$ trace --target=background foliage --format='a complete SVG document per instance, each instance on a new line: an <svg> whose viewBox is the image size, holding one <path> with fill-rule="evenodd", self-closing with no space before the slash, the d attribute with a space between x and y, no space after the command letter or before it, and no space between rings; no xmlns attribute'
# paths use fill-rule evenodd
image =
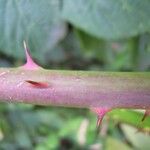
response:
<svg viewBox="0 0 150 150"><path fill-rule="evenodd" d="M46 68L51 69L86 70L125 71L150 71L150 8L150 0L119 0L66 0L18 0L0 0L0 67L14 67L23 64L25 58L24 56L22 40L26 40L33 56L37 62ZM9 104L0 104L0 149L5 150L17 150L24 149L28 150L32 149L41 150L50 149L73 150L96 150L105 149L107 150L120 149L120 147L125 150L137 149L146 150L150 149L149 143L150 137L144 133L150 132L150 117L141 123L142 112L129 110L116 110L109 114L104 120L100 133L96 128L96 116L89 111L82 109L45 107L21 104ZM137 129L141 131L137 133Z"/></svg>

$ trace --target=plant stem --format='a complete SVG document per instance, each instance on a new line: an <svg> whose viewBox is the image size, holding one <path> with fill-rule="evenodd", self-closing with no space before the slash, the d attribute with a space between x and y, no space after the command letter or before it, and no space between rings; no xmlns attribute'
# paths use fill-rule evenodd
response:
<svg viewBox="0 0 150 150"><path fill-rule="evenodd" d="M37 105L49 105L70 107L74 107L89 108L96 107L119 108L131 108L150 109L150 73L146 72L136 73L122 72L124 73L116 72L99 72L77 71L63 71L39 69L27 70L29 69L19 68L0 68L0 101L7 102L16 102L29 103ZM46 83L49 87L37 87L27 82L25 82L30 80L35 82Z"/></svg>

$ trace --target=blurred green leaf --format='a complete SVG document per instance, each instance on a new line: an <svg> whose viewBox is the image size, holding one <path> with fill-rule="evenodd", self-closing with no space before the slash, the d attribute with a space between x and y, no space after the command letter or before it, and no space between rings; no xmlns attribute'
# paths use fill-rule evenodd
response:
<svg viewBox="0 0 150 150"><path fill-rule="evenodd" d="M15 139L18 146L21 147L28 149L31 149L32 147L32 143L29 136L28 132L24 131L26 130L20 129L22 130L18 130L18 132L15 132Z"/></svg>
<svg viewBox="0 0 150 150"><path fill-rule="evenodd" d="M145 118L145 119L143 122L142 119L144 115L144 113L139 112L131 110L121 109L116 109L109 113L109 116L113 119L118 121L122 123L126 123L131 125L137 128L144 130L150 129L150 117Z"/></svg>
<svg viewBox="0 0 150 150"><path fill-rule="evenodd" d="M149 135L145 135L139 132L137 134L137 129L134 128L130 126L126 125L122 125L121 127L128 141L134 146L135 146L135 149L142 150L149 150L150 148L150 137Z"/></svg>
<svg viewBox="0 0 150 150"><path fill-rule="evenodd" d="M65 33L65 25L63 21L61 20L60 15L60 1L58 0L47 1L35 0L29 1L31 0L25 0L27 1L21 0L17 1L13 0L0 0L0 36L1 34L0 41L0 50L4 53L8 55L10 55L16 58L22 58L24 57L23 48L23 43L22 45L23 40L27 40L26 41L32 51L33 56L37 58L40 60L44 61L46 55L49 50L53 49L60 40L64 37Z"/></svg>
<svg viewBox="0 0 150 150"><path fill-rule="evenodd" d="M101 62L102 67L107 69L108 70L138 70L138 62L140 63L139 51L138 46L138 42L137 37L135 38L131 38L124 40L110 40L104 41L106 40L99 39L84 32L76 29L75 32L80 42L80 46L83 51L84 49L85 54L84 55L88 58L92 58L96 59L100 62ZM99 64L99 68L101 67Z"/></svg>
<svg viewBox="0 0 150 150"><path fill-rule="evenodd" d="M63 6L63 15L64 19L65 19L78 28L79 28L92 35L100 38L109 39L113 39L126 38L128 37L137 35L141 33L148 32L150 31L150 23L149 19L150 9L149 10L150 1L148 0L142 0L144 1L138 0L134 1L128 0L123 0L119 1L115 0L83 0L65 0Z"/></svg>
<svg viewBox="0 0 150 150"><path fill-rule="evenodd" d="M118 139L113 138L109 137L106 139L106 143L105 143L106 145L106 149L104 150L117 150L121 148L121 150L132 150L129 146Z"/></svg>
<svg viewBox="0 0 150 150"><path fill-rule="evenodd" d="M105 62L106 58L105 43L104 41L88 34L80 30L77 30L76 28L75 32L78 38L79 38L80 44L81 49L83 49L85 53L85 55L89 55L90 53L90 55L95 57L99 59L100 60Z"/></svg>
<svg viewBox="0 0 150 150"><path fill-rule="evenodd" d="M139 52L138 65L140 70L143 71L148 69L148 66L150 69L150 34L145 34L139 37L139 41L138 45L139 44L138 46Z"/></svg>
<svg viewBox="0 0 150 150"><path fill-rule="evenodd" d="M64 136L69 136L73 138L74 139L76 139L76 135L77 137L76 133L82 120L82 119L79 115L77 118L73 118L68 120L67 123L64 123L59 133L59 135L63 137Z"/></svg>

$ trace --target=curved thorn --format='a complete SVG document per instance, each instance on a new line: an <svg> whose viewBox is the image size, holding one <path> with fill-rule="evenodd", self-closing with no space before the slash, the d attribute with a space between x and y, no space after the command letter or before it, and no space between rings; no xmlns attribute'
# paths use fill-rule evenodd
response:
<svg viewBox="0 0 150 150"><path fill-rule="evenodd" d="M37 69L42 68L34 62L29 52L29 49L28 49L25 41L23 41L23 43L26 55L26 64L22 67L26 69L32 69L30 70L34 69Z"/></svg>
<svg viewBox="0 0 150 150"><path fill-rule="evenodd" d="M94 108L96 107L90 109L97 114L97 126L98 128L101 124L103 119L107 112L108 112L112 109L106 108Z"/></svg>
<svg viewBox="0 0 150 150"><path fill-rule="evenodd" d="M150 110L145 110L145 112L143 118L141 119L142 123L146 118L146 117L150 116Z"/></svg>

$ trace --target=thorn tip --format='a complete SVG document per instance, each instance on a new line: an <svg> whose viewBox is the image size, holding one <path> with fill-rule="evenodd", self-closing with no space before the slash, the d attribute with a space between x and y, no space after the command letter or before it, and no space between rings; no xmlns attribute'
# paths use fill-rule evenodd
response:
<svg viewBox="0 0 150 150"><path fill-rule="evenodd" d="M141 120L143 122L149 115L150 117L150 110L146 110Z"/></svg>
<svg viewBox="0 0 150 150"><path fill-rule="evenodd" d="M27 48L25 40L23 40L24 49L26 50Z"/></svg>
<svg viewBox="0 0 150 150"><path fill-rule="evenodd" d="M92 108L91 110L97 114L97 126L98 128L101 124L104 117L106 113L110 111L112 109L106 108Z"/></svg>
<svg viewBox="0 0 150 150"><path fill-rule="evenodd" d="M23 41L23 45L25 50L26 56L26 64L22 67L26 69L32 69L30 70L42 68L40 67L35 63L30 55L29 50L25 41L24 39Z"/></svg>

